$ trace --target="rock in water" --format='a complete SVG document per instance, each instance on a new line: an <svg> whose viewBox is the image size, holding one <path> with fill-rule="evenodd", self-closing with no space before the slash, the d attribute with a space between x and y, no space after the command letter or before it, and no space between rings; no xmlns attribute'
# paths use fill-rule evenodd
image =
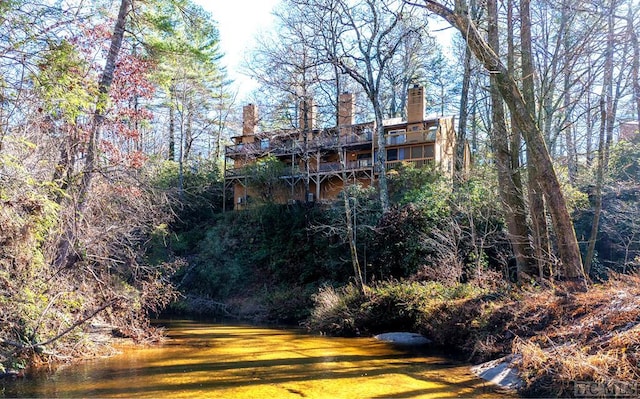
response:
<svg viewBox="0 0 640 399"><path fill-rule="evenodd" d="M409 346L420 346L430 344L432 341L420 334L407 332L388 332L390 333L385 333L374 336L375 339L385 342L388 342L396 345Z"/></svg>
<svg viewBox="0 0 640 399"><path fill-rule="evenodd" d="M505 357L477 365L471 368L472 372L484 380L491 382L503 388L516 390L523 386L523 381L519 376L516 367L512 364L518 359L511 355Z"/></svg>

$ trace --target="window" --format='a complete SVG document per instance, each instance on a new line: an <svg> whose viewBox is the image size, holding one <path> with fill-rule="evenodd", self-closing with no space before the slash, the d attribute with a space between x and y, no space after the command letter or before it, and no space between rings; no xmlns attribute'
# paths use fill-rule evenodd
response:
<svg viewBox="0 0 640 399"><path fill-rule="evenodd" d="M261 139L260 142L260 148L261 150L265 150L269 148L270 141L268 140L270 139Z"/></svg>
<svg viewBox="0 0 640 399"><path fill-rule="evenodd" d="M435 156L435 154L434 145L427 145L425 146L424 147L424 158L434 158Z"/></svg>
<svg viewBox="0 0 640 399"><path fill-rule="evenodd" d="M387 133L387 137L386 140L388 145L393 145L404 144L406 141L406 130L404 129L395 129L397 130L392 130Z"/></svg>
<svg viewBox="0 0 640 399"><path fill-rule="evenodd" d="M398 149L391 149L387 150L387 161L394 161L398 160Z"/></svg>
<svg viewBox="0 0 640 399"><path fill-rule="evenodd" d="M429 126L427 130L428 130L427 136L427 140L431 141L435 141L436 140L437 126L438 125L433 125L435 126Z"/></svg>
<svg viewBox="0 0 640 399"><path fill-rule="evenodd" d="M422 146L413 146L415 147L411 147L411 159L418 159L422 158Z"/></svg>

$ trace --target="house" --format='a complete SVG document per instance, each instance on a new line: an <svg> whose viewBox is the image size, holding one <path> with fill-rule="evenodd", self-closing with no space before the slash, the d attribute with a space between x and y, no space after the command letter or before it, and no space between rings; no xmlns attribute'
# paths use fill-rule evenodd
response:
<svg viewBox="0 0 640 399"><path fill-rule="evenodd" d="M629 121L620 123L619 134L619 139L623 141L632 141L636 140L639 135L640 129L640 125L638 121Z"/></svg>
<svg viewBox="0 0 640 399"><path fill-rule="evenodd" d="M279 177L287 189L279 189L272 199L279 203L326 201L335 199L345 184L358 182L366 186L375 184L378 175L374 163L378 148L374 122L354 124L354 96L348 92L339 96L338 117L338 127L319 129L315 128L315 108L312 101L301 102L299 124L302 128L268 132L257 132L258 111L256 105L250 104L243 108L243 134L233 138L234 144L225 148L225 191L233 189L234 209L243 209L257 194L251 186L251 169L247 167L270 155L282 162L286 166ZM425 103L423 87L415 86L408 90L407 121L400 119L385 121L384 126L387 153L386 168L390 170L403 162L409 162L418 167L428 164L438 165L445 174L453 173L456 137L453 117L441 117L426 119L424 115ZM470 156L466 145L464 166L468 169Z"/></svg>

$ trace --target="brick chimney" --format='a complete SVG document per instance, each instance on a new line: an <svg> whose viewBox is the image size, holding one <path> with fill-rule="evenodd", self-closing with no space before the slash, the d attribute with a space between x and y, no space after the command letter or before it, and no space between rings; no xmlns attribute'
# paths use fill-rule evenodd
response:
<svg viewBox="0 0 640 399"><path fill-rule="evenodd" d="M408 89L407 108L407 122L410 123L421 122L425 119L424 113L425 107L424 92L424 88L418 85L414 85Z"/></svg>
<svg viewBox="0 0 640 399"><path fill-rule="evenodd" d="M313 100L309 98L301 100L299 106L299 129L305 129L305 112L306 114L306 121L307 123L306 128L310 129L314 129L316 125L316 107Z"/></svg>
<svg viewBox="0 0 640 399"><path fill-rule="evenodd" d="M256 129L258 121L258 107L254 104L249 104L243 107L243 135L250 135L255 134Z"/></svg>
<svg viewBox="0 0 640 399"><path fill-rule="evenodd" d="M345 92L339 96L338 115L338 126L353 125L354 123L354 97L352 93Z"/></svg>

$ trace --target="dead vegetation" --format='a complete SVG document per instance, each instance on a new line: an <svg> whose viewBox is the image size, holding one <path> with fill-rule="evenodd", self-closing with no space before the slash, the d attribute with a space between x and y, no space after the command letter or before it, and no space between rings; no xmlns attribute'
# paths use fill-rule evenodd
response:
<svg viewBox="0 0 640 399"><path fill-rule="evenodd" d="M520 312L514 313L514 323L521 327L513 341L512 351L522 355L518 368L527 385L524 394L537 395L552 392L559 395L567 395L573 392L575 381L591 381L606 385L619 382L634 382L640 378L639 356L640 342L640 277L636 275L620 275L611 279L605 284L593 286L588 292L566 295L555 291L527 294ZM516 310L517 305L510 305Z"/></svg>
<svg viewBox="0 0 640 399"><path fill-rule="evenodd" d="M379 332L390 326L379 324L390 314L402 314L402 326L425 335L440 347L457 352L470 362L478 363L515 353L520 375L525 383L520 392L526 396L572 396L575 381L587 381L602 384L633 383L640 378L640 275L616 275L604 283L591 286L587 292L570 293L559 283L551 288L511 288L504 290L488 290L477 286L460 284L448 287L435 283L397 282L394 289L389 282L371 288L368 297L361 296L353 289L336 290L328 287L316 295L316 308L309 324L310 328L330 333Z"/></svg>

